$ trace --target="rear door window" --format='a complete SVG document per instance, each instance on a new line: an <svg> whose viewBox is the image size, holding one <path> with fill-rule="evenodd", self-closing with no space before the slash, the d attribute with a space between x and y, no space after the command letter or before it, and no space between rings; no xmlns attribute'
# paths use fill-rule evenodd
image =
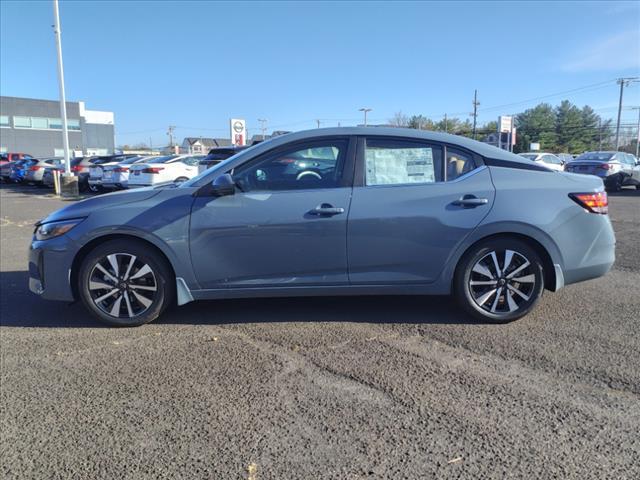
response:
<svg viewBox="0 0 640 480"><path fill-rule="evenodd" d="M365 186L423 184L442 181L442 147L424 142L401 139L377 138L367 138L364 157L365 165Z"/></svg>

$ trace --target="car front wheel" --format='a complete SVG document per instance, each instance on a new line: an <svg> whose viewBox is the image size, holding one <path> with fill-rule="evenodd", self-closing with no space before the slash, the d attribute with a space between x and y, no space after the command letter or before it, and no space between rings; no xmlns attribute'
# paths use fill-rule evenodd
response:
<svg viewBox="0 0 640 480"><path fill-rule="evenodd" d="M113 326L138 326L152 321L158 317L171 302L175 294L175 280L165 259L160 255L142 243L129 240L113 240L100 245L88 254L81 265L78 277L78 290L83 303L100 321Z"/></svg>
<svg viewBox="0 0 640 480"><path fill-rule="evenodd" d="M459 305L468 313L480 320L495 323L506 323L522 317L531 311L541 296L544 288L543 264L537 252L527 244L517 239L501 238L485 241L475 246L463 256L458 266L454 280L454 294Z"/></svg>

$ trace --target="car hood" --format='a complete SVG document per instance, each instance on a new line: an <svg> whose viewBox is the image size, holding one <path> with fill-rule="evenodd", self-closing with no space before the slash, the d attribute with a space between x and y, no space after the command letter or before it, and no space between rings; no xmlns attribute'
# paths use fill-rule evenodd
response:
<svg viewBox="0 0 640 480"><path fill-rule="evenodd" d="M69 205L59 210L53 212L38 223L45 223L74 218L80 218L88 216L95 211L114 206L128 203L144 201L160 193L161 189L149 187L133 190L129 190L111 193L89 198Z"/></svg>

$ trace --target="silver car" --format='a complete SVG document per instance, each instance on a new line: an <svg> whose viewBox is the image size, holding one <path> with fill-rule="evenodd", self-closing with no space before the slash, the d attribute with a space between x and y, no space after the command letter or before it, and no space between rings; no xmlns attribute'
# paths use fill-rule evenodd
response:
<svg viewBox="0 0 640 480"><path fill-rule="evenodd" d="M565 170L569 172L581 174L593 175L601 178L608 190L614 191L618 191L624 186L634 186L640 190L640 165L634 155L628 153L611 151L599 151L597 152L586 152L565 166Z"/></svg>
<svg viewBox="0 0 640 480"><path fill-rule="evenodd" d="M390 128L334 128L292 133L253 146L184 183L119 192L81 201L54 212L37 224L30 250L29 289L46 299L82 302L100 321L119 326L140 325L154 320L172 303L184 304L199 299L329 295L452 295L465 312L485 322L507 322L528 314L540 299L542 292L607 274L614 261L615 237L607 214L608 200L601 181L598 177L553 171L516 155L463 137L431 132Z"/></svg>
<svg viewBox="0 0 640 480"><path fill-rule="evenodd" d="M52 157L37 160L33 160L34 163L26 169L24 180L27 183L38 185L43 185L43 175L46 170L52 168L62 168L64 164L64 159L59 157Z"/></svg>

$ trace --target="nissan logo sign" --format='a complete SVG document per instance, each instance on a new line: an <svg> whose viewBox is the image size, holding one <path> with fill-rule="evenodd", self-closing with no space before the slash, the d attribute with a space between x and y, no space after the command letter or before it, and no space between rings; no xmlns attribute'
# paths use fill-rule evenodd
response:
<svg viewBox="0 0 640 480"><path fill-rule="evenodd" d="M237 133L242 133L244 129L243 123L239 121L235 121L233 125L233 130Z"/></svg>

